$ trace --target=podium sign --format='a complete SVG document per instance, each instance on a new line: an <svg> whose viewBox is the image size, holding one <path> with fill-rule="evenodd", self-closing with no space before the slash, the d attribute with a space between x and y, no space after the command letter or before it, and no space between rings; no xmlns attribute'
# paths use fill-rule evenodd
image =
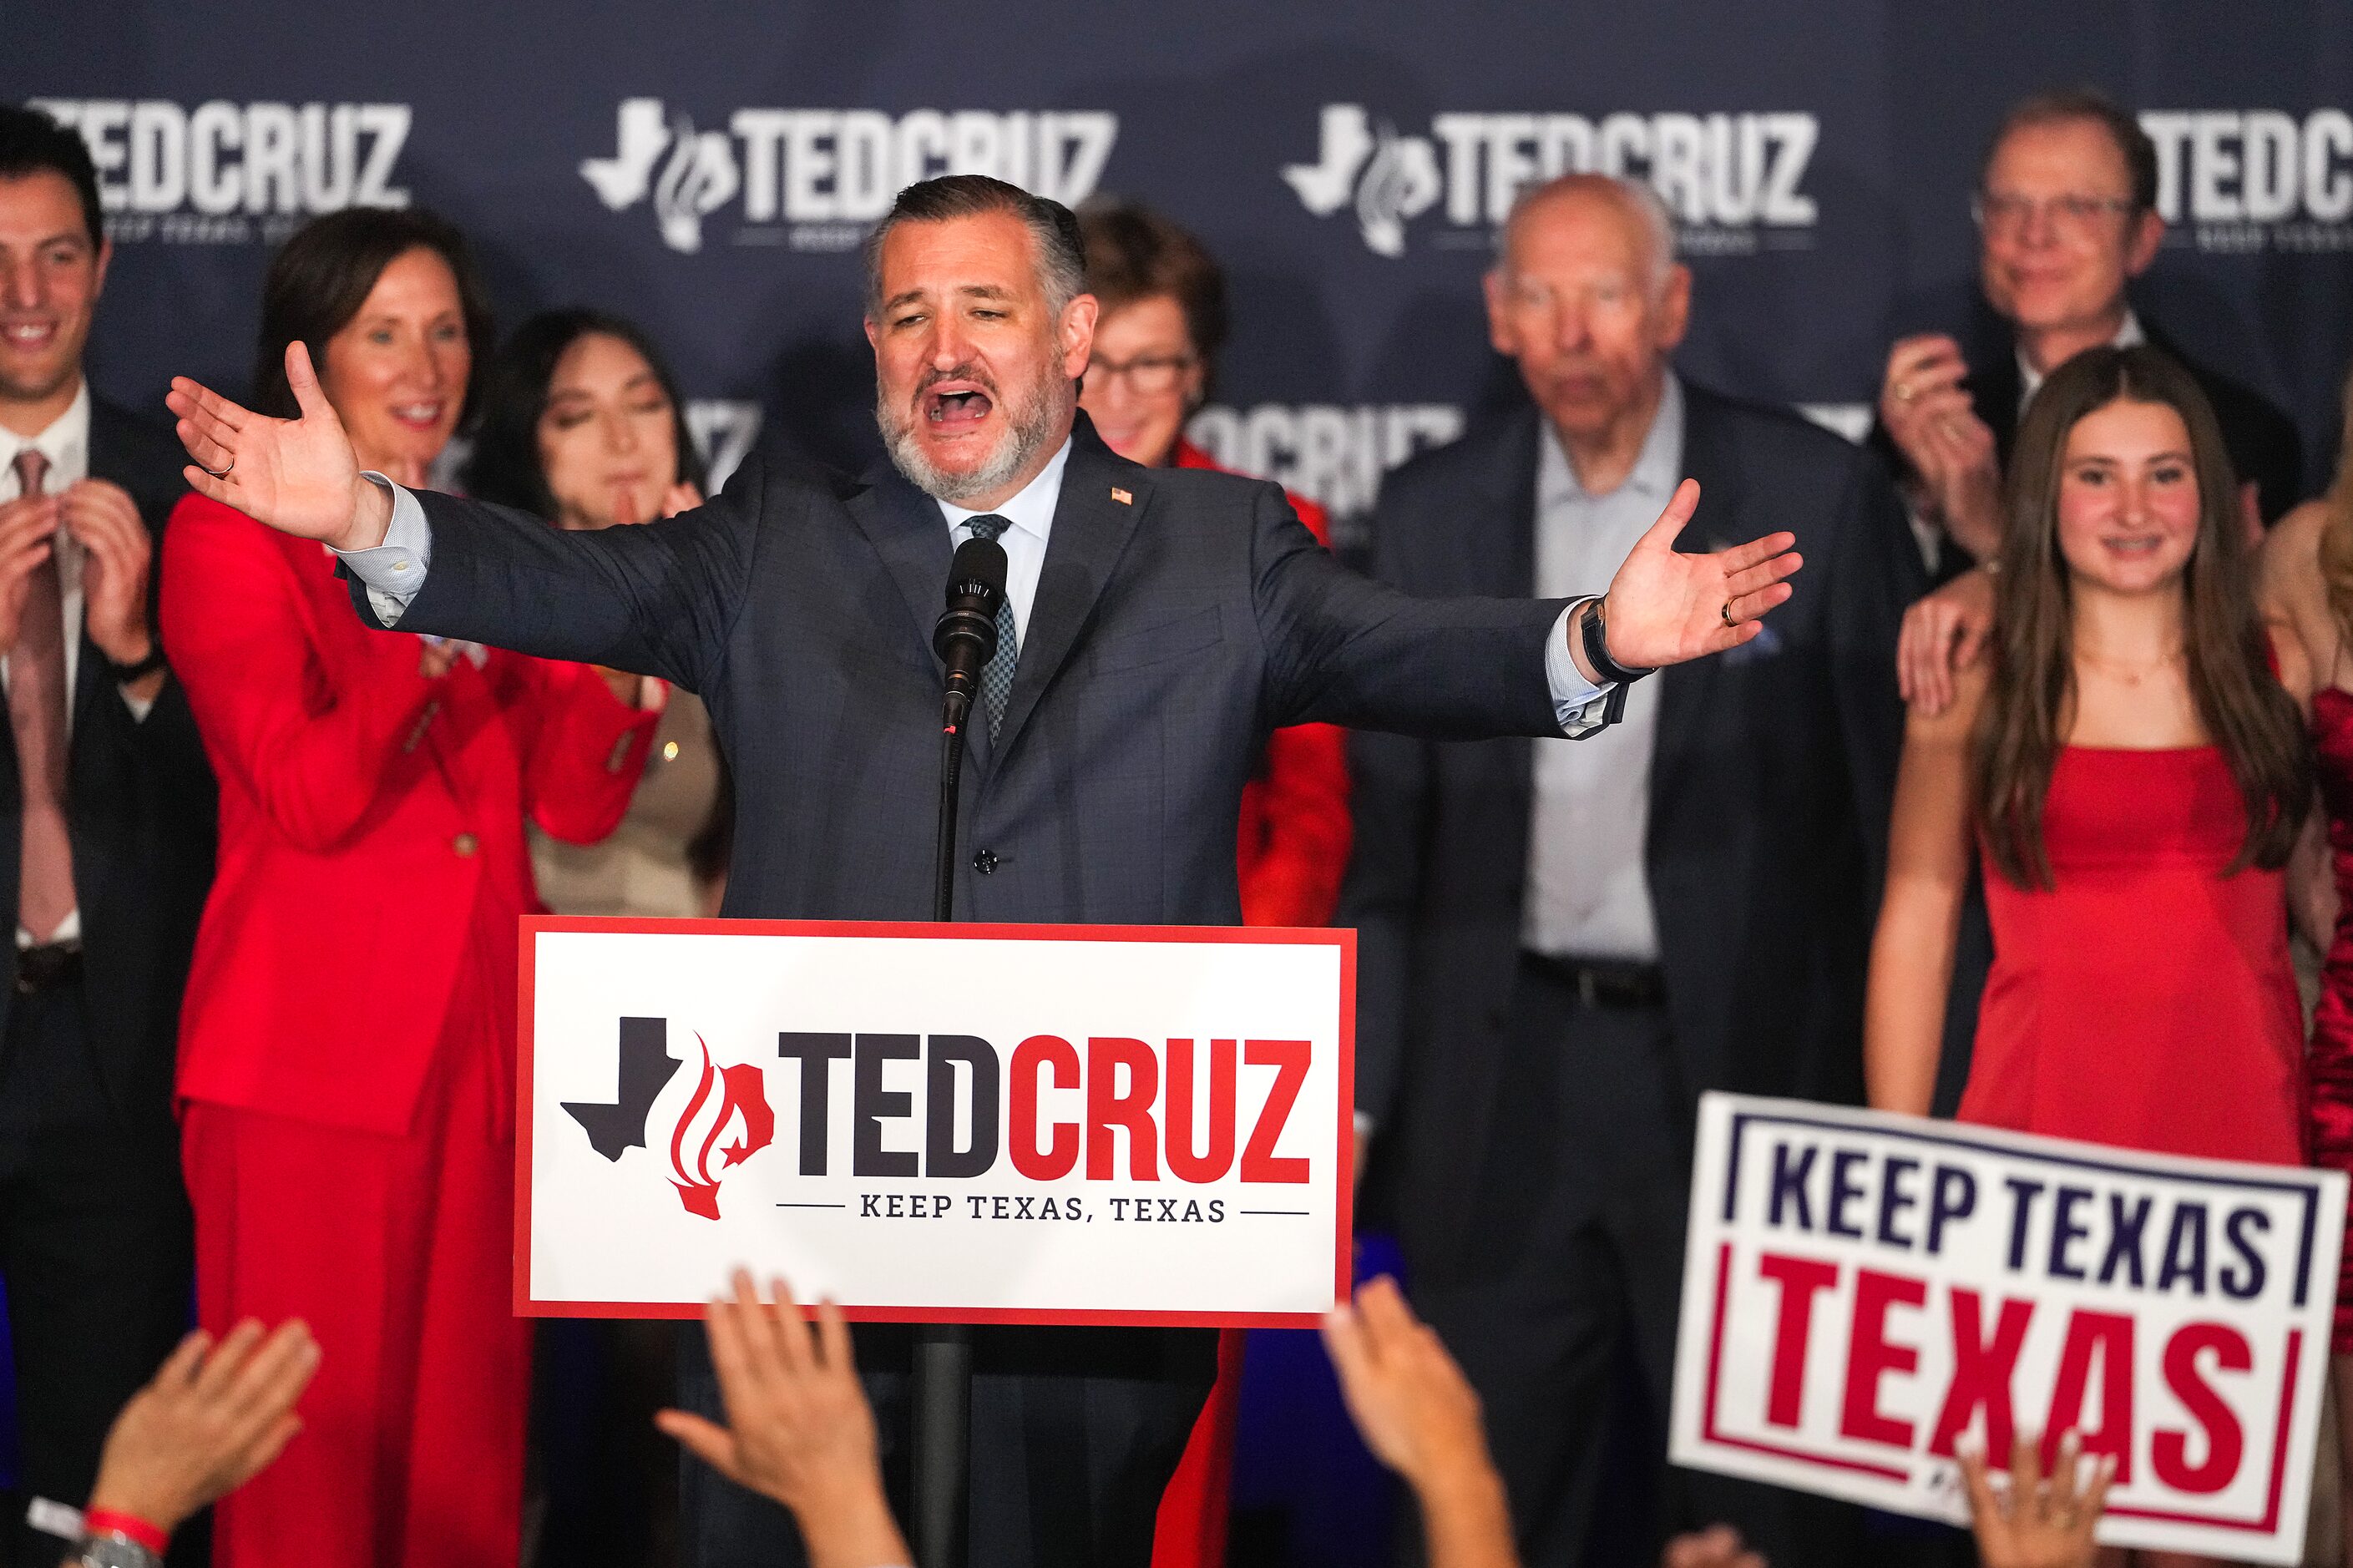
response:
<svg viewBox="0 0 2353 1568"><path fill-rule="evenodd" d="M1354 932L1333 931L533 918L523 921L515 1300L520 1313L555 1316L691 1317L739 1265L788 1279L804 1299L830 1294L853 1320L1303 1327L1345 1295L1349 1278Z"/></svg>
<svg viewBox="0 0 2353 1568"><path fill-rule="evenodd" d="M2080 1430L2085 1454L2113 1456L2117 1470L2097 1535L2103 1544L2276 1563L2299 1562L2328 1358L2348 1184L2343 1173L2175 1157L1900 1116L1711 1093L1701 1107L1673 1398L1672 1461L1959 1523L1968 1519L1955 1446L1974 1434L2005 1468L2014 1433L2042 1436L2048 1451L2064 1429Z"/></svg>

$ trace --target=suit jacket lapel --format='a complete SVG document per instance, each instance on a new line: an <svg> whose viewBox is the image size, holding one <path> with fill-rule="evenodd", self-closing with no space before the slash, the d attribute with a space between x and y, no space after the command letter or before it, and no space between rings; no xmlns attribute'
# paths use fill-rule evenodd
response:
<svg viewBox="0 0 2353 1568"><path fill-rule="evenodd" d="M1743 521L1743 485L1735 455L1727 448L1721 408L1712 395L1687 383L1683 383L1684 428L1681 471L1700 483L1702 495L1696 512L1676 543L1680 552L1703 553L1747 542L1755 531ZM1660 710L1651 771L1653 798L1661 780L1675 776L1692 760L1688 754L1700 742L1707 684L1720 673L1721 658L1709 657L1661 672Z"/></svg>
<svg viewBox="0 0 2353 1568"><path fill-rule="evenodd" d="M1153 499L1151 471L1115 457L1095 434L1082 413L1077 420L1047 551L1003 726L994 750L1008 752L1043 693L1069 658L1107 582ZM1127 503L1113 498L1114 486L1133 496Z"/></svg>
<svg viewBox="0 0 2353 1568"><path fill-rule="evenodd" d="M920 646L929 654L935 626L944 605L944 593L953 555L951 535L937 503L886 466L868 474L866 487L847 498L845 505L879 555L905 602Z"/></svg>

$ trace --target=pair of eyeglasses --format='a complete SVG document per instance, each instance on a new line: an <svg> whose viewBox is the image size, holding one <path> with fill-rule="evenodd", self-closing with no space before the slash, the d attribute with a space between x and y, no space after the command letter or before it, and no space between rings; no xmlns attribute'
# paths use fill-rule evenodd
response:
<svg viewBox="0 0 2353 1568"><path fill-rule="evenodd" d="M1090 360L1087 375L1106 383L1124 376L1133 391L1143 395L1161 395L1174 390L1197 362L1193 356L1153 354L1120 361L1099 357Z"/></svg>
<svg viewBox="0 0 2353 1568"><path fill-rule="evenodd" d="M2128 216L2137 210L2137 204L2128 198L2070 194L2041 199L2010 193L1982 193L1972 200L1972 214L1982 229L2010 235L2024 231L2039 218L2059 232L2078 235L2090 232L2113 217Z"/></svg>

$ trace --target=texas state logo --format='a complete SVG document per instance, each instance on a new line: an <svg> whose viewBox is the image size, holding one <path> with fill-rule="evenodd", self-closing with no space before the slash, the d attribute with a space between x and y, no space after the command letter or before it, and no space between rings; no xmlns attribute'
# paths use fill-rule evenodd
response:
<svg viewBox="0 0 2353 1568"><path fill-rule="evenodd" d="M607 1103L565 1101L561 1107L579 1124L596 1152L617 1164L628 1147L654 1150L649 1136L659 1139L659 1156L668 1162L668 1176L686 1212L714 1222L720 1217L719 1193L727 1173L774 1141L775 1115L765 1097L762 1069L754 1064L715 1066L699 1033L694 1039L700 1071L682 1099L666 1092L686 1062L669 1054L666 1018L625 1017L620 1020L617 1099Z"/></svg>

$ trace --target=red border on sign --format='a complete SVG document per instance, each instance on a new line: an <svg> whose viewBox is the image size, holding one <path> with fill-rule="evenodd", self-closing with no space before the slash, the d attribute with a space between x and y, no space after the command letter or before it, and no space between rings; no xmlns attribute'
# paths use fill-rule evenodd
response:
<svg viewBox="0 0 2353 1568"><path fill-rule="evenodd" d="M1720 1243L1703 1414L1703 1438L1709 1443L1802 1463L1866 1474L1907 1485L1913 1479L1911 1470L1725 1435L1717 1428L1717 1405L1727 1310L1733 1243ZM2260 1519L2252 1521L2111 1504L2104 1511L2112 1516L2205 1528L2267 1533L2277 1529L2284 1485L2284 1467L2296 1374L2300 1363L2303 1331L2292 1328L2288 1336L2265 1510Z"/></svg>
<svg viewBox="0 0 2353 1568"><path fill-rule="evenodd" d="M702 1315L701 1304L541 1302L530 1298L536 940L542 932L574 932L1208 943L1335 946L1340 950L1339 1089L1335 1146L1338 1184L1335 1215L1334 1301L1347 1300L1352 1283L1354 1034L1356 933L1353 928L1309 928L1079 925L965 922L681 919L526 915L520 921L516 1174L514 1223L513 1308L518 1316L692 1320ZM1235 1313L1090 1310L945 1309L842 1305L842 1316L851 1321L1210 1328L1304 1328L1320 1323L1322 1312Z"/></svg>

